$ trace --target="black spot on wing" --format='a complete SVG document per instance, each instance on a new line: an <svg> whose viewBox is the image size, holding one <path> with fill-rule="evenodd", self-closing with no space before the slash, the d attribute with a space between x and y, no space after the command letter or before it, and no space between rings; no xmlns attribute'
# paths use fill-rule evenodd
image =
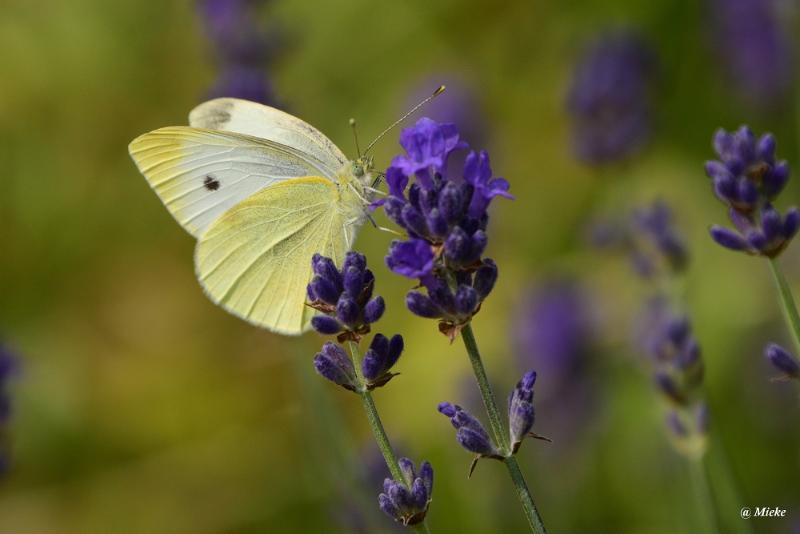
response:
<svg viewBox="0 0 800 534"><path fill-rule="evenodd" d="M210 191L214 191L218 190L220 186L220 182L212 175L207 175L204 179L203 184L206 189Z"/></svg>

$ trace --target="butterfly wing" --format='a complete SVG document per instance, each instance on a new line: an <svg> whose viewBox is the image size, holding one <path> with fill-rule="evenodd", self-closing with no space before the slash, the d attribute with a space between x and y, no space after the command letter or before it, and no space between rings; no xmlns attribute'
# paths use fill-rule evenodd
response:
<svg viewBox="0 0 800 534"><path fill-rule="evenodd" d="M194 127L235 132L268 140L299 149L320 161L329 175L334 175L348 160L330 139L309 124L296 117L274 108L250 101L232 98L219 98L201 104L191 111L189 118L190 125Z"/></svg>
<svg viewBox="0 0 800 534"><path fill-rule="evenodd" d="M329 173L327 164L301 149L269 140L233 132L187 127L167 127L142 135L129 145L130 153L140 171L177 221L195 237L200 237L213 221L237 204L264 188L287 179L311 175L320 175L332 180L333 173Z"/></svg>
<svg viewBox="0 0 800 534"><path fill-rule="evenodd" d="M262 190L235 206L214 222L199 240L195 252L195 266L198 278L211 299L230 312L256 325L284 334L298 334L308 329L314 310L305 305L306 287L312 278L311 259L316 252L332 258L340 265L354 235L356 225L348 224L347 215L335 184L321 177L311 176L284 181Z"/></svg>

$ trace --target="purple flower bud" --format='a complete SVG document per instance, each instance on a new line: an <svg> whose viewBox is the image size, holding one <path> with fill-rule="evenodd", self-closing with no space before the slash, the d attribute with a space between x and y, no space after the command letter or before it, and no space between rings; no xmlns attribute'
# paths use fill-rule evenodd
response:
<svg viewBox="0 0 800 534"><path fill-rule="evenodd" d="M309 285L309 294L313 294L316 298L311 301L318 299L330 305L336 305L340 293L334 284L329 279L319 276L315 276Z"/></svg>
<svg viewBox="0 0 800 534"><path fill-rule="evenodd" d="M390 248L389 254L386 258L386 264L393 272L409 278L421 278L431 273L433 269L434 259L433 253L429 244L425 241L421 239L413 239L406 241L393 241Z"/></svg>
<svg viewBox="0 0 800 534"><path fill-rule="evenodd" d="M464 201L461 188L453 182L448 182L443 188L440 193L438 203L439 210L445 221L449 224L455 224L464 214Z"/></svg>
<svg viewBox="0 0 800 534"><path fill-rule="evenodd" d="M316 253L312 259L312 267L315 274L330 281L336 288L339 293L343 290L342 283L342 277L331 258L324 257Z"/></svg>
<svg viewBox="0 0 800 534"><path fill-rule="evenodd" d="M498 274L498 270L496 265L493 260L487 258L483 260L483 264L475 271L473 286L477 293L480 300L484 300L491 292L496 282Z"/></svg>
<svg viewBox="0 0 800 534"><path fill-rule="evenodd" d="M771 200L782 191L788 181L790 174L790 167L786 161L781 161L776 164L774 168L770 171L765 172L762 179L763 185L763 191L766 197Z"/></svg>
<svg viewBox="0 0 800 534"><path fill-rule="evenodd" d="M383 493L379 495L379 506L380 510L390 517L396 521L400 521L401 519L400 511L387 494Z"/></svg>
<svg viewBox="0 0 800 534"><path fill-rule="evenodd" d="M796 379L800 379L800 365L796 359L787 351L777 344L771 343L765 348L765 356L774 367L788 377Z"/></svg>
<svg viewBox="0 0 800 534"><path fill-rule="evenodd" d="M484 456L489 456L496 455L497 453L488 435L484 432L480 432L471 428L463 427L457 430L456 437L459 444L465 449L471 452Z"/></svg>
<svg viewBox="0 0 800 534"><path fill-rule="evenodd" d="M792 208L787 211L783 224L782 234L785 239L792 239L797 233L799 227L800 229L800 211L796 208Z"/></svg>
<svg viewBox="0 0 800 534"><path fill-rule="evenodd" d="M434 474L432 466L428 461L424 461L421 465L419 471L419 477L423 482L429 497L429 499L432 494L433 486L433 480Z"/></svg>
<svg viewBox="0 0 800 534"><path fill-rule="evenodd" d="M342 331L342 326L336 318L324 315L318 315L313 317L311 321L312 327L319 333L325 335L333 335Z"/></svg>
<svg viewBox="0 0 800 534"><path fill-rule="evenodd" d="M364 255L354 251L349 251L346 255L342 268L343 273L352 268L362 272L366 270L367 266L367 261Z"/></svg>
<svg viewBox="0 0 800 534"><path fill-rule="evenodd" d="M454 298L455 300L455 310L458 315L465 316L471 316L476 310L479 300L478 294L474 288L466 285L460 285L458 288Z"/></svg>
<svg viewBox="0 0 800 534"><path fill-rule="evenodd" d="M351 297L344 295L342 295L339 300L336 307L336 316L343 324L350 326L357 324L361 313L361 310L357 302Z"/></svg>
<svg viewBox="0 0 800 534"><path fill-rule="evenodd" d="M747 241L739 235L728 229L717 225L711 226L710 233L711 237L720 245L726 248L737 251L743 251L749 248Z"/></svg>
<svg viewBox="0 0 800 534"><path fill-rule="evenodd" d="M749 207L755 205L759 197L759 193L755 184L746 178L741 178L737 184L737 190L738 204L743 204Z"/></svg>
<svg viewBox="0 0 800 534"><path fill-rule="evenodd" d="M416 315L425 318L434 319L441 318L445 312L428 297L417 291L410 291L406 297L406 305L409 310Z"/></svg>
<svg viewBox="0 0 800 534"><path fill-rule="evenodd" d="M455 227L451 232L444 244L444 252L445 256L449 262L457 266L462 266L467 264L471 258L471 242L465 231L459 227Z"/></svg>
<svg viewBox="0 0 800 534"><path fill-rule="evenodd" d="M417 236L424 236L428 235L428 229L425 218L418 210L409 204L406 204L401 213L402 219L404 224L402 226L412 233Z"/></svg>
<svg viewBox="0 0 800 534"><path fill-rule="evenodd" d="M398 460L398 464L403 475L406 484L411 485L416 478L415 467L412 461L407 458L403 457Z"/></svg>
<svg viewBox="0 0 800 534"><path fill-rule="evenodd" d="M419 474L415 473L413 464L408 458L402 458L398 461L404 480L385 479L383 486L383 491L378 498L379 506L382 511L400 524L407 526L411 526L423 522L432 498L433 469L428 462L423 462L420 467Z"/></svg>
<svg viewBox="0 0 800 534"><path fill-rule="evenodd" d="M384 385L391 377L390 370L398 360L403 350L403 341L402 336L396 335L390 340L381 334L376 334L362 361L362 371L365 378L371 383L375 385Z"/></svg>
<svg viewBox="0 0 800 534"><path fill-rule="evenodd" d="M428 499L428 494L423 481L419 478L415 478L411 488L411 506L416 509L422 509L426 506Z"/></svg>
<svg viewBox="0 0 800 534"><path fill-rule="evenodd" d="M670 375L659 371L655 376L655 382L660 391L670 400L678 405L682 405L686 403L686 399L684 393L680 390L678 385Z"/></svg>
<svg viewBox="0 0 800 534"><path fill-rule="evenodd" d="M783 226L780 214L769 203L762 208L761 219L761 225L764 236L767 241L771 241L782 234Z"/></svg>
<svg viewBox="0 0 800 534"><path fill-rule="evenodd" d="M457 405L444 402L439 404L438 411L444 415L450 418L452 426L457 429L457 440L466 450L485 456L497 456L498 452L493 444L491 439L481 423L477 419Z"/></svg>
<svg viewBox="0 0 800 534"><path fill-rule="evenodd" d="M435 238L440 239L446 237L449 229L448 223L441 214L438 208L433 207L429 212L426 218L427 226L430 230L430 232Z"/></svg>
<svg viewBox="0 0 800 534"><path fill-rule="evenodd" d="M323 346L321 352L316 354L314 361L315 368L320 375L333 382L348 389L354 390L357 386L357 381L355 371L351 360L340 346L327 341Z"/></svg>
<svg viewBox="0 0 800 534"><path fill-rule="evenodd" d="M377 322L382 316L385 310L385 304L384 299L380 296L376 296L367 302L364 308L363 319L364 317L364 323L369 324Z"/></svg>
<svg viewBox="0 0 800 534"><path fill-rule="evenodd" d="M363 288L364 271L352 266L344 269L343 274L343 281L344 291L353 299L358 299Z"/></svg>
<svg viewBox="0 0 800 534"><path fill-rule="evenodd" d="M533 388L536 378L536 371L529 371L519 381L509 397L509 422L512 450L516 451L520 444L531 430L533 426L535 418L535 413L533 403Z"/></svg>
<svg viewBox="0 0 800 534"><path fill-rule="evenodd" d="M757 144L756 149L756 157L771 164L775 161L776 141L774 135L770 133L767 133L762 135Z"/></svg>

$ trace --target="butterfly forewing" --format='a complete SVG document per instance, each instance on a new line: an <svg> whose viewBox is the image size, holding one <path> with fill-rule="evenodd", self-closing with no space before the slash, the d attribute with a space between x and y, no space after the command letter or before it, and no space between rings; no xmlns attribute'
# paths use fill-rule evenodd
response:
<svg viewBox="0 0 800 534"><path fill-rule="evenodd" d="M142 135L130 144L130 153L138 167L175 219L195 237L199 237L213 221L237 204L266 187L291 178L310 175L321 175L330 179L326 166L312 154L268 140L236 133L188 127L167 127Z"/></svg>
<svg viewBox="0 0 800 534"><path fill-rule="evenodd" d="M189 117L190 125L194 127L230 131L257 137L289 146L308 154L320 161L328 176L332 176L343 167L348 160L333 142L315 128L298 118L277 109L257 103L233 98L219 98L203 103L192 110Z"/></svg>

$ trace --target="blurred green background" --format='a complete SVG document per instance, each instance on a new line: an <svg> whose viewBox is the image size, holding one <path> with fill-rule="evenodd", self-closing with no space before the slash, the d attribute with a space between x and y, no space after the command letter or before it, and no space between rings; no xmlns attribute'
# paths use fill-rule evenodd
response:
<svg viewBox="0 0 800 534"><path fill-rule="evenodd" d="M364 486L362 470L374 453L358 399L318 378L310 361L323 340L314 333L291 339L257 330L211 304L195 280L192 262L193 240L171 218L130 161L126 146L135 136L163 125L182 124L213 82L216 66L193 2L5 0L0 18L0 161L1 339L19 355L22 367L12 386L14 408L8 434L12 467L0 484L0 533L101 533L356 532L351 525L366 521L365 533L394 531L376 507L377 486ZM582 238L585 222L596 212L617 213L660 195L672 205L693 257L683 291L707 364L706 390L713 417L709 465L725 533L741 527L739 505L787 507L786 519L750 520L755 532L789 532L800 519L798 400L790 384L772 384L761 350L767 340L789 343L765 263L713 246L705 229L725 215L711 193L701 164L712 155L709 137L717 127L751 126L776 132L781 156L799 162L794 108L788 104L768 114L750 109L731 94L708 44L707 22L700 4L687 0L575 2L513 1L302 2L275 0L263 14L263 22L280 26L284 45L269 74L285 107L327 133L349 156L354 153L347 118L357 117L363 142L398 116L420 83L456 73L474 90L495 172L511 181L515 202L498 201L491 224L489 254L500 264L501 280L474 325L491 376L503 398L522 372L512 339L515 313L524 290L553 273L572 273L592 293L603 332L592 356L590 380L598 392L590 414L567 441L525 443L519 459L551 532L700 532L686 461L670 447L645 359L630 350L629 329L646 290L622 259L589 251ZM442 400L461 401L470 395L469 364L459 343L450 346L432 322L413 317L401 304L410 284L382 265L390 236L366 227L356 245L368 258L389 308L379 330L407 336L400 377L374 395L390 436L404 456L432 461L437 476L429 520L433 533L525 532L524 518L501 466L484 461L468 481L470 455L456 445L452 429L434 407ZM600 30L620 24L640 28L662 57L653 142L631 164L599 171L582 166L571 157L564 103L572 67L583 43ZM400 150L392 133L375 150L379 169ZM791 283L800 283L800 259L795 246L782 259ZM544 435L561 424L540 408L535 429ZM799 190L791 183L781 203L797 203Z"/></svg>

